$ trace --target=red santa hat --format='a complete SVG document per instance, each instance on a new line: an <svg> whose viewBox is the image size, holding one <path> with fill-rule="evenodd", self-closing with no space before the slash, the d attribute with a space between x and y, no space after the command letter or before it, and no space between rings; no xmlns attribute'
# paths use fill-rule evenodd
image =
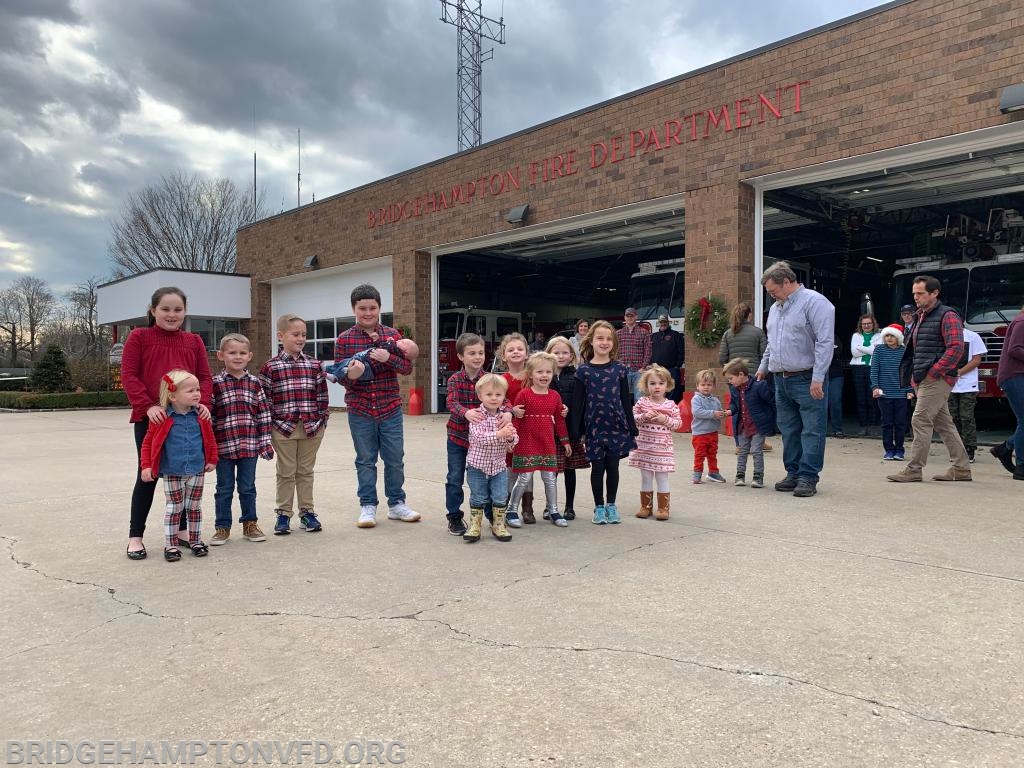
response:
<svg viewBox="0 0 1024 768"><path fill-rule="evenodd" d="M897 323L893 323L882 329L880 334L883 338L887 335L893 335L901 346L904 344L904 326Z"/></svg>

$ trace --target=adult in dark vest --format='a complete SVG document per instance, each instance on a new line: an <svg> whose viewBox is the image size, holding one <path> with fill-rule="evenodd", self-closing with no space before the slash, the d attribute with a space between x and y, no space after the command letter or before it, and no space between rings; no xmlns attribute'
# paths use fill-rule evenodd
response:
<svg viewBox="0 0 1024 768"><path fill-rule="evenodd" d="M886 478L894 482L920 482L927 462L932 432L937 431L946 447L953 465L944 473L932 478L941 481L968 481L972 479L968 455L949 413L948 400L951 389L956 380L965 349L962 321L956 311L939 300L941 284L937 278L925 275L916 277L913 282L913 297L917 307L917 314L901 366L901 385L915 387L917 401L912 422L914 436L909 463L903 471Z"/></svg>
<svg viewBox="0 0 1024 768"><path fill-rule="evenodd" d="M677 403L681 396L683 382L680 369L684 362L685 343L683 335L671 329L669 316L665 315L660 315L657 320L657 330L652 333L651 340L652 347L650 363L660 365L667 369L675 382L675 386L668 397Z"/></svg>

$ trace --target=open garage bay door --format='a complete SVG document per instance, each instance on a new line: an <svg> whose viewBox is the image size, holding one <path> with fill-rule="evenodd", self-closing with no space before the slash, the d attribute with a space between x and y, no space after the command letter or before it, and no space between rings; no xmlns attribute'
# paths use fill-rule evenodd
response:
<svg viewBox="0 0 1024 768"><path fill-rule="evenodd" d="M439 412L444 410L445 381L458 367L453 340L464 330L479 332L487 339L489 352L503 334L516 327L531 339L536 331L548 338L555 333L570 333L577 318L606 318L621 321L623 309L637 298L631 290L641 272L653 272L657 263L667 275L668 294L648 301L650 314L669 306L676 275L681 309L684 254L684 222L683 198L681 194L428 248L434 259L435 330L434 395L432 402Z"/></svg>
<svg viewBox="0 0 1024 768"><path fill-rule="evenodd" d="M959 310L967 326L981 334L989 349L981 370L981 397L998 395L993 374L1002 344L1002 330L1024 303L1024 124L1016 123L753 180L762 195L761 251L766 262L782 259L790 261L809 285L825 294L836 306L837 337L845 359L859 314L873 312L882 326L900 321L899 306L911 302L911 280L916 274L932 274L943 282L942 299Z"/></svg>

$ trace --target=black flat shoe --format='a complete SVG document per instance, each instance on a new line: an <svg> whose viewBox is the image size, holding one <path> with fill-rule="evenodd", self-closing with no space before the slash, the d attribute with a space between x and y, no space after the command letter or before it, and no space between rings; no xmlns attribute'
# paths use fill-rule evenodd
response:
<svg viewBox="0 0 1024 768"><path fill-rule="evenodd" d="M175 562L180 560L182 556L180 550L176 547L164 548L164 557L166 561L171 562Z"/></svg>
<svg viewBox="0 0 1024 768"><path fill-rule="evenodd" d="M127 557L131 560L142 560L147 558L148 554L144 547L140 550L133 551L131 550L126 550Z"/></svg>
<svg viewBox="0 0 1024 768"><path fill-rule="evenodd" d="M195 557L206 557L209 553L209 548L205 543L201 542L191 547L191 551Z"/></svg>

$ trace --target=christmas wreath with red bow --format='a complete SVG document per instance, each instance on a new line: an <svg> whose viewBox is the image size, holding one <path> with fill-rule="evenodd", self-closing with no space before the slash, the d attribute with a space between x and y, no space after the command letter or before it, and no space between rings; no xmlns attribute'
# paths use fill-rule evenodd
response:
<svg viewBox="0 0 1024 768"><path fill-rule="evenodd" d="M717 346L729 325L729 313L725 302L720 298L709 294L693 303L685 313L685 326L686 336L696 342L700 347L709 348Z"/></svg>

